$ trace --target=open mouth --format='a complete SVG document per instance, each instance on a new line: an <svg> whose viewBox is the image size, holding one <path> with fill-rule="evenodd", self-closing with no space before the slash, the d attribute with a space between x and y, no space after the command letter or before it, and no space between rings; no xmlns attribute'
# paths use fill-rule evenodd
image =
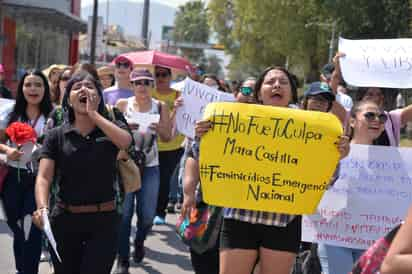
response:
<svg viewBox="0 0 412 274"><path fill-rule="evenodd" d="M28 97L35 99L39 97L39 95L37 94L28 94Z"/></svg>
<svg viewBox="0 0 412 274"><path fill-rule="evenodd" d="M87 103L87 96L82 96L79 98L79 102L85 104Z"/></svg>
<svg viewBox="0 0 412 274"><path fill-rule="evenodd" d="M280 93L276 92L272 92L271 97L271 98L280 99L283 97Z"/></svg>

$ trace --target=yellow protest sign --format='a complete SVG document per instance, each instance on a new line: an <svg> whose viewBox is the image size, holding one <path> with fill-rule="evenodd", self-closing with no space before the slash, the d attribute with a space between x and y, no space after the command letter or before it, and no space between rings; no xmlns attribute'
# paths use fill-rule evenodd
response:
<svg viewBox="0 0 412 274"><path fill-rule="evenodd" d="M258 105L234 103L212 103L207 106L203 118L212 121L212 129L202 138L200 146L200 172L203 197L207 203L218 206L293 214L310 214L314 212L336 168L339 158L339 154L335 143L342 134L342 126L338 119L332 114Z"/></svg>

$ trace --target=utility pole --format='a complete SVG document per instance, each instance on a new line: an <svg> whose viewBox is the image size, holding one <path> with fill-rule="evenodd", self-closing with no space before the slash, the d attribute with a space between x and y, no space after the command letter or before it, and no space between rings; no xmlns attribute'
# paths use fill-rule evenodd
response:
<svg viewBox="0 0 412 274"><path fill-rule="evenodd" d="M148 30L149 16L150 4L150 0L144 0L144 5L142 27L142 36L143 42L145 46L145 49L148 49L149 47Z"/></svg>
<svg viewBox="0 0 412 274"><path fill-rule="evenodd" d="M96 32L97 26L98 8L98 0L94 0L93 12L92 25L92 35L91 39L90 56L90 64L94 65L95 63L96 42Z"/></svg>
<svg viewBox="0 0 412 274"><path fill-rule="evenodd" d="M331 63L332 61L333 56L334 52L334 45L336 30L337 22L335 19L332 24L331 23L332 27L331 39L329 45L329 52L328 63Z"/></svg>
<svg viewBox="0 0 412 274"><path fill-rule="evenodd" d="M107 0L106 5L106 35L105 44L104 59L104 63L108 62L107 61L108 48L109 40L109 35L108 35L110 27L109 26L109 12L110 0Z"/></svg>

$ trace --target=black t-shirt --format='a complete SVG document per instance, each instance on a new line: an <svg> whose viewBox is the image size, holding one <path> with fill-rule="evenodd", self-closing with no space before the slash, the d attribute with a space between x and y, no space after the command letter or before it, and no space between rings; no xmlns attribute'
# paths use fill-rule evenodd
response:
<svg viewBox="0 0 412 274"><path fill-rule="evenodd" d="M95 128L90 134L84 137L69 123L64 123L63 125L53 129L48 132L42 148L40 158L48 158L55 161L55 173L57 177L57 201L70 205L86 205L107 202L115 199L115 192L114 185L116 174L116 160L119 149L111 141L99 128ZM114 122L120 127L125 129L126 125L119 121Z"/></svg>

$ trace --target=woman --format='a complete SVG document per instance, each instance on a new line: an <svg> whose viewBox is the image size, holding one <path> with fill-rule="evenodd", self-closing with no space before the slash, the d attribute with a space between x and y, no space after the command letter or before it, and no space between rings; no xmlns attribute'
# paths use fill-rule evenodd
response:
<svg viewBox="0 0 412 274"><path fill-rule="evenodd" d="M120 99L116 105L125 115L133 134L136 150L143 151L146 157L146 161L143 173L141 190L126 194L123 206L123 214L122 223L120 231L120 239L119 256L117 266L117 274L128 273L130 247L129 242L131 230L131 224L136 199L137 225L137 230L134 244L135 248L134 259L135 263L140 263L143 259L145 253L144 248L144 241L152 226L156 211L156 205L158 197L160 180L159 161L157 138L159 137L163 141L168 141L171 137L171 124L169 118L169 112L166 104L152 98L151 93L154 82L152 75L148 70L140 69L132 72L130 76L130 81L133 87L134 96L127 99ZM137 125L141 122L132 119L137 114L146 114L160 115L160 119L158 123L153 123L147 128L143 128L143 124Z"/></svg>
<svg viewBox="0 0 412 274"><path fill-rule="evenodd" d="M50 91L51 100L53 103L57 103L59 98L58 93L57 95L58 89L58 84L57 84L60 73L61 75L62 69L65 67L62 65L57 65L55 64L42 71L47 75Z"/></svg>
<svg viewBox="0 0 412 274"><path fill-rule="evenodd" d="M255 103L253 92L255 87L256 82L256 78L252 77L249 77L240 84L239 88L236 89L234 93L237 102L244 103Z"/></svg>
<svg viewBox="0 0 412 274"><path fill-rule="evenodd" d="M392 242L384 260L381 266L381 274L407 274L412 273L412 240L410 236L412 233L412 207L410 207L404 223L403 223Z"/></svg>
<svg viewBox="0 0 412 274"><path fill-rule="evenodd" d="M7 164L9 167L9 171L8 175L5 179L3 192L1 194L8 225L13 234L13 248L17 273L38 273L38 268L41 250L41 233L39 229L31 225L30 217L36 208L34 194L35 175L27 167L28 162L30 161L33 149L29 144L20 149L14 144L7 140L4 129L0 129L0 141L6 144L0 144L0 152L7 154ZM49 86L46 78L40 71L32 70L24 74L18 85L16 103L9 117L7 126L16 121L27 123L36 130L37 136L42 136L46 120L53 107L50 99Z"/></svg>
<svg viewBox="0 0 412 274"><path fill-rule="evenodd" d="M221 91L225 91L216 75L212 74L204 74L201 80L201 84L202 83L210 87Z"/></svg>
<svg viewBox="0 0 412 274"><path fill-rule="evenodd" d="M375 139L381 135L384 130L384 125L387 120L387 116L374 101L359 101L352 109L349 123L351 131L351 144L355 144L372 145ZM318 251L323 273L328 274L345 274L350 272L354 263L360 257L364 250L341 247L324 244L319 244Z"/></svg>
<svg viewBox="0 0 412 274"><path fill-rule="evenodd" d="M385 124L384 128L384 132L375 140L373 144L377 145L394 146L399 146L400 138L400 128L406 125L408 121L412 121L412 105L399 109L393 110L385 113L388 118ZM372 101L376 103L382 109L384 105L384 95L381 88L375 87L368 87L370 88L363 89L359 92L358 101Z"/></svg>
<svg viewBox="0 0 412 274"><path fill-rule="evenodd" d="M70 79L72 75L72 69L69 67L65 67L67 68L64 68L59 76L57 83L57 87L56 94L57 100L55 103L55 104L60 106L62 103L64 96L64 92L66 89L68 82Z"/></svg>
<svg viewBox="0 0 412 274"><path fill-rule="evenodd" d="M114 70L112 67L106 66L104 66L97 69L98 76L104 90L112 86L114 86L115 83Z"/></svg>
<svg viewBox="0 0 412 274"><path fill-rule="evenodd" d="M41 215L48 212L49 190L55 174L57 178L57 200L51 214L51 225L57 244L57 249L62 261L58 261L56 254L52 253L52 258L56 274L73 273L84 273L109 274L116 254L118 231L120 217L116 211L114 186L116 171L116 160L119 150L128 148L131 142L131 135L125 130L126 125L119 121L110 121L104 116L105 110L100 86L97 80L86 72L82 71L74 75L68 84L62 106L64 110L68 112L68 122L48 132L41 152L39 170L35 189L37 209L34 213L33 219L38 226L43 227Z"/></svg>
<svg viewBox="0 0 412 274"><path fill-rule="evenodd" d="M225 208L224 213L224 219L220 237L220 273L225 274L229 273L250 274L258 258L260 267L259 273L290 273L297 252L299 248L301 235L301 216L274 213L230 208ZM288 107L291 102L295 102L297 98L296 84L291 75L286 69L279 67L268 67L257 80L254 95L257 102L264 105L280 107ZM207 121L199 121L196 126L196 135L200 136L209 130L211 124Z"/></svg>

